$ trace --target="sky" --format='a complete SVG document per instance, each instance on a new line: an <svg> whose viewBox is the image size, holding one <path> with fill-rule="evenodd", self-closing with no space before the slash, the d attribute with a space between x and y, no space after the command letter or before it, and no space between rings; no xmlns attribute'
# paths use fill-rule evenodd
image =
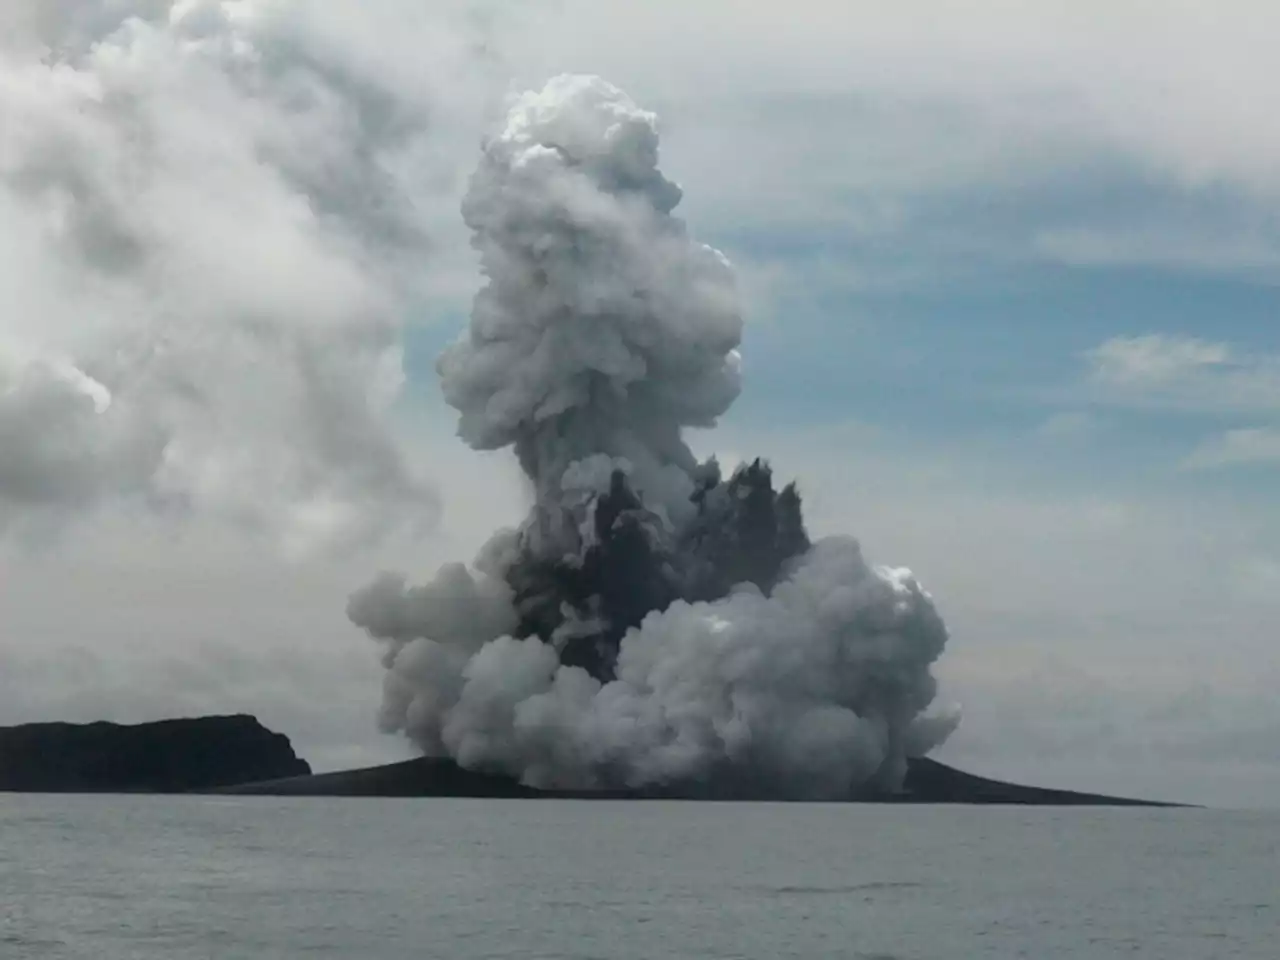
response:
<svg viewBox="0 0 1280 960"><path fill-rule="evenodd" d="M1280 274L1280 132L1263 92L1279 85L1280 8L1254 0L873 2L435 2L408 0L9 0L0 22L0 721L129 720L246 710L284 733L319 770L402 757L410 748L374 728L381 674L376 650L344 617L347 595L384 567L426 577L443 561L472 554L497 522L518 522L527 501L514 462L460 444L435 379L435 355L459 333L480 279L457 204L508 96L563 72L600 73L661 117L663 171L685 189L681 215L736 265L746 308L743 395L718 429L693 435L695 449L729 460L762 455L799 482L814 533L852 532L875 562L911 567L935 597L952 633L936 672L965 719L938 757L976 772L1049 785L1236 806L1280 806L1280 636L1280 329L1273 313Z"/></svg>

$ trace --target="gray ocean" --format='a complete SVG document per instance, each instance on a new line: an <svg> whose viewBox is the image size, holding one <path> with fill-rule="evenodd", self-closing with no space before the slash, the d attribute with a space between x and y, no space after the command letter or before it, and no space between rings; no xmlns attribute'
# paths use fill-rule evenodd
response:
<svg viewBox="0 0 1280 960"><path fill-rule="evenodd" d="M918 808L830 805L526 802L510 801L0 796L0 958L120 960L210 958L661 958L1005 958L1108 957L1202 960L1280 957L1280 814L1199 811Z"/></svg>

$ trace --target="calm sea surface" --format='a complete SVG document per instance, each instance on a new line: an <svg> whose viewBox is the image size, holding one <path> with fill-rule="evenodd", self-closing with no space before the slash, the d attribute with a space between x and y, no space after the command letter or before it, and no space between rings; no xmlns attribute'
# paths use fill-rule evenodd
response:
<svg viewBox="0 0 1280 960"><path fill-rule="evenodd" d="M731 958L1125 958L1212 960L1280 957L1280 814L1192 811L911 808L806 805L219 798L107 798L0 796L0 958L82 958L96 960L216 958Z"/></svg>

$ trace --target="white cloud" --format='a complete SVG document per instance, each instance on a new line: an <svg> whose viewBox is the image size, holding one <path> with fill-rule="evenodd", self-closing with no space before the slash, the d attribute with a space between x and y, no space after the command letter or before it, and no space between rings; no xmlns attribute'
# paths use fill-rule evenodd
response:
<svg viewBox="0 0 1280 960"><path fill-rule="evenodd" d="M1191 414L1212 414L1222 416L1274 417L1280 414L1280 354L1245 352L1230 344L1167 334L1113 337L1087 353L1095 402ZM1209 470L1280 462L1280 430L1273 425L1233 427L1205 439L1181 461L1182 469Z"/></svg>
<svg viewBox="0 0 1280 960"><path fill-rule="evenodd" d="M1188 469L1211 469L1248 464L1280 464L1280 428L1235 428L1205 442L1188 456L1184 464Z"/></svg>
<svg viewBox="0 0 1280 960"><path fill-rule="evenodd" d="M1091 351L1094 377L1103 382L1124 387L1132 386L1143 387L1178 382L1191 375L1197 375L1207 368L1221 368L1231 360L1231 351L1227 344L1206 342L1197 339L1154 334L1141 336L1112 338Z"/></svg>
<svg viewBox="0 0 1280 960"><path fill-rule="evenodd" d="M1227 413L1274 412L1280 409L1280 355L1241 351L1230 344L1168 334L1150 334L1139 336L1122 336L1109 339L1085 355L1101 401L1194 411Z"/></svg>

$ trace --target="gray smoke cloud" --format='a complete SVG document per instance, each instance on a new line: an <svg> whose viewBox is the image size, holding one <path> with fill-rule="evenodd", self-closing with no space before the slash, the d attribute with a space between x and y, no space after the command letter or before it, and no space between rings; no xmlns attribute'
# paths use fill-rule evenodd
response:
<svg viewBox="0 0 1280 960"><path fill-rule="evenodd" d="M441 356L438 368L445 397L459 412L459 435L476 449L513 448L531 483L534 505L521 527L497 532L472 565L449 564L423 587L386 574L351 596L349 618L384 645L383 730L404 732L427 753L545 787L588 788L682 783L724 785L758 795L834 797L899 786L908 758L943 741L959 717L927 713L937 690L930 669L948 639L943 622L910 571L870 566L851 537L808 540L794 487L774 492L770 468L756 461L724 478L716 462L699 463L681 437L684 427L712 427L738 394L741 317L732 270L722 254L694 240L674 212L682 192L659 171L656 118L599 77L561 76L515 100L502 130L487 142L462 208L486 277L464 336Z"/></svg>
<svg viewBox="0 0 1280 960"><path fill-rule="evenodd" d="M197 511L265 532L290 549L349 546L393 530L432 523L436 497L405 461L387 423L401 379L400 322L412 292L409 265L430 253L419 213L431 167L421 160L430 131L424 105L334 37L317 5L266 0L10 0L0 22L0 529L39 528L109 501L178 514Z"/></svg>

